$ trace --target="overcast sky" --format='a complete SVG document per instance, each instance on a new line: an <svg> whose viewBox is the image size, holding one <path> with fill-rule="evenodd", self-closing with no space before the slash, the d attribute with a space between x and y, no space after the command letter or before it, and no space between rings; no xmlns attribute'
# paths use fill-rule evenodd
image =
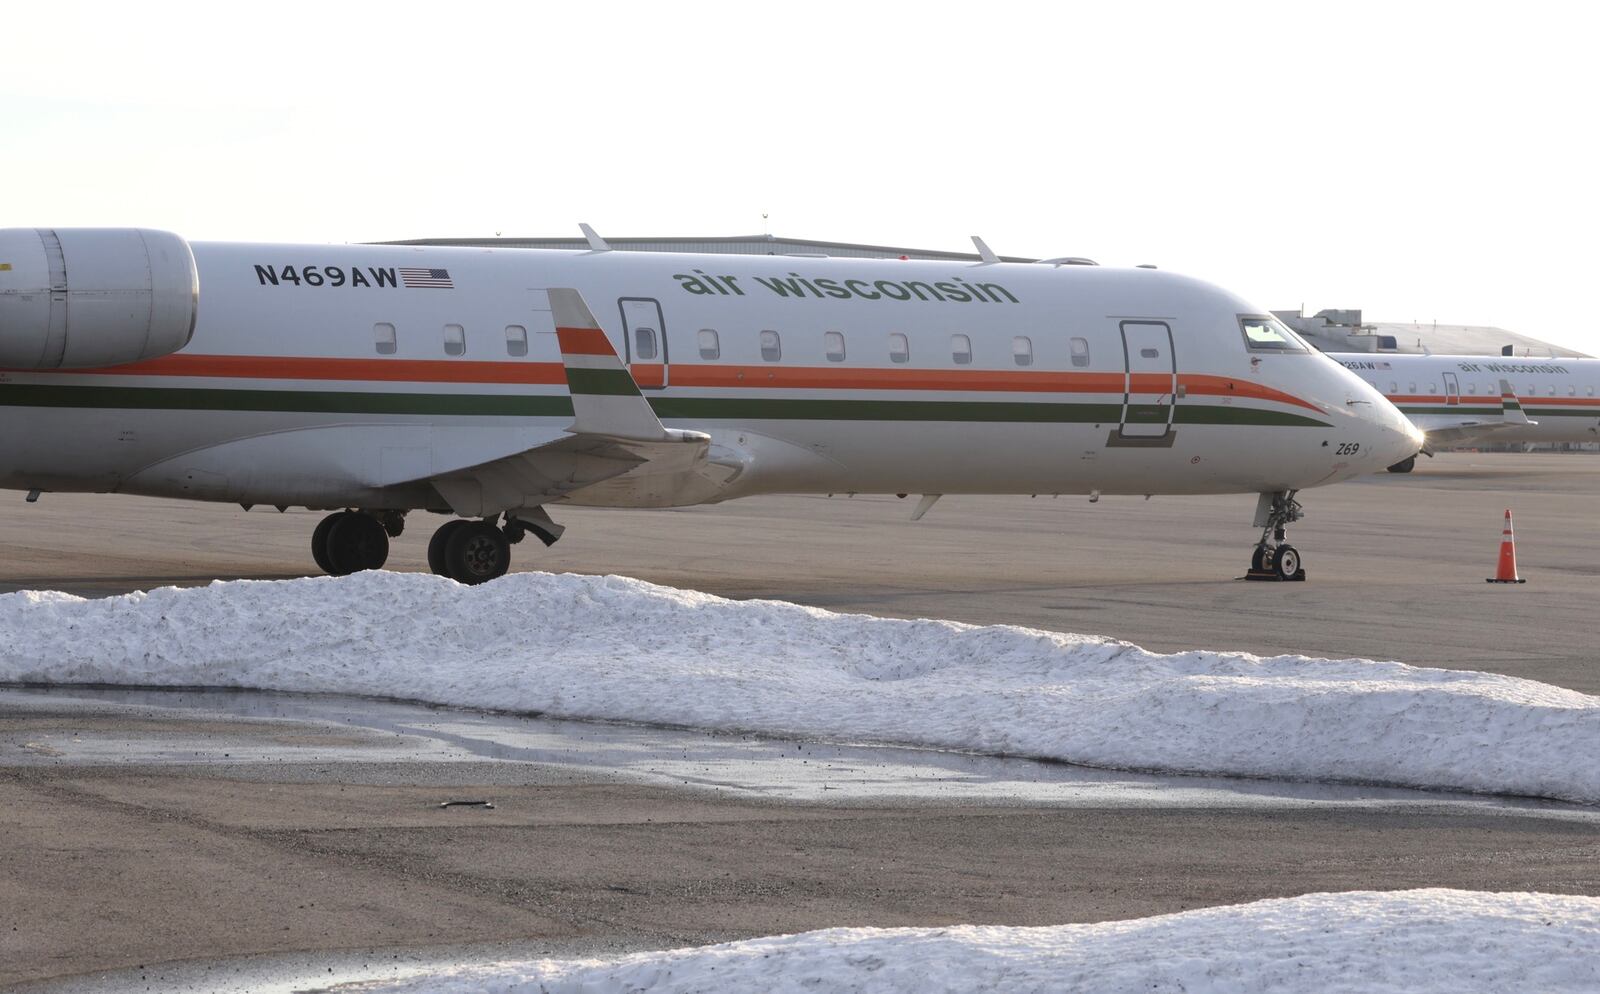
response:
<svg viewBox="0 0 1600 994"><path fill-rule="evenodd" d="M1088 255L1107 264L1153 263L1215 281L1269 308L1361 307L1369 320L1492 324L1600 355L1600 325L1590 308L1600 214L1595 137L1600 80L1595 7L1578 3L943 3L441 4L85 4L55 0L8 8L0 73L0 177L6 192L0 226L142 225L171 229L192 239L333 242L448 235L573 235L580 220L614 235L773 234L962 250L975 232L1005 255Z"/></svg>

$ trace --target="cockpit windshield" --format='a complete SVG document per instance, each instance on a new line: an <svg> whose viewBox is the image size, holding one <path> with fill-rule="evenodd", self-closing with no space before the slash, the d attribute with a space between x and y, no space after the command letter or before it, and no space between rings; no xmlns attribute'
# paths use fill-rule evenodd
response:
<svg viewBox="0 0 1600 994"><path fill-rule="evenodd" d="M1248 350L1253 352L1302 353L1310 351L1310 347L1294 332L1275 317L1256 315L1241 315L1239 320Z"/></svg>

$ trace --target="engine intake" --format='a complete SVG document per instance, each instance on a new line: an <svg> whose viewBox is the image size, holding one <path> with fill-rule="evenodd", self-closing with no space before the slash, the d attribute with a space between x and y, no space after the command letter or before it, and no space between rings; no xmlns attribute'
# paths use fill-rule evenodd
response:
<svg viewBox="0 0 1600 994"><path fill-rule="evenodd" d="M157 230L125 228L86 229L0 229L0 368L39 370L107 367L160 357L180 350L191 340L197 317L199 282L195 262L187 242L176 234Z"/></svg>

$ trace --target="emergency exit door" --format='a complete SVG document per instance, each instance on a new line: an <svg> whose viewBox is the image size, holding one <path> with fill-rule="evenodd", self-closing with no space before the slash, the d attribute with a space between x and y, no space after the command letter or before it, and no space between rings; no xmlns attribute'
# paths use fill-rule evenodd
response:
<svg viewBox="0 0 1600 994"><path fill-rule="evenodd" d="M663 315L658 300L651 298L619 298L618 302L622 318L625 353L624 358L637 385L642 389L660 389L668 384L668 350Z"/></svg>

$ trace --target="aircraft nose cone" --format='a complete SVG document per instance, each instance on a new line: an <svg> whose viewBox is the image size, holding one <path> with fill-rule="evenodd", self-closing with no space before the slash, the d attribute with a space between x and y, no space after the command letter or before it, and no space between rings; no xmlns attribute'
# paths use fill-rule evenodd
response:
<svg viewBox="0 0 1600 994"><path fill-rule="evenodd" d="M1386 410L1380 409L1369 419L1373 424L1375 438L1371 445L1373 471L1378 471L1417 455L1424 446L1426 435L1399 410L1386 402Z"/></svg>

